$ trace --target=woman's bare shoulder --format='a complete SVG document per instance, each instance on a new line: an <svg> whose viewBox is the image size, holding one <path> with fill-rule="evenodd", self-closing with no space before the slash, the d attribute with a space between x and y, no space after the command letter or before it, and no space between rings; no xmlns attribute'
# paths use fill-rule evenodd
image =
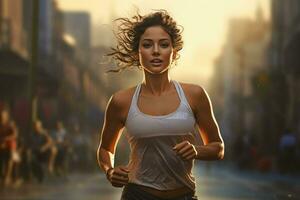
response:
<svg viewBox="0 0 300 200"><path fill-rule="evenodd" d="M196 84L186 83L181 83L180 81L180 84L183 90L188 102L192 109L195 114L197 112L197 108L205 98L206 94L205 91L202 86Z"/></svg>
<svg viewBox="0 0 300 200"><path fill-rule="evenodd" d="M114 119L119 119L120 122L125 123L127 115L129 111L131 103L132 98L136 87L131 87L133 88L123 89L125 90L120 90L114 93L111 97L108 103L106 110L107 116L113 116Z"/></svg>
<svg viewBox="0 0 300 200"><path fill-rule="evenodd" d="M118 91L113 94L111 98L111 103L119 108L128 108L126 107L130 106L131 101L136 88L136 86L133 87L121 90Z"/></svg>
<svg viewBox="0 0 300 200"><path fill-rule="evenodd" d="M186 95L193 97L198 97L205 94L204 88L201 86L197 84L185 83L180 82L180 84L182 87Z"/></svg>

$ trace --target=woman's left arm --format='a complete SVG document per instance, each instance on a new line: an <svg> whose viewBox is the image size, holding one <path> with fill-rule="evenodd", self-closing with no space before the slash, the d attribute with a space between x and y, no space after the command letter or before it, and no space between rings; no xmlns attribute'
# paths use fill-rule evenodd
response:
<svg viewBox="0 0 300 200"><path fill-rule="evenodd" d="M213 111L212 105L208 95L204 89L200 87L196 88L196 93L197 99L196 97L195 115L197 124L200 130L201 137L203 141L204 145L196 146L197 155L195 159L204 160L216 160L223 159L224 155L224 143L222 138L220 132L219 128L214 116Z"/></svg>
<svg viewBox="0 0 300 200"><path fill-rule="evenodd" d="M220 132L219 128L214 116L212 106L208 95L204 89L198 86L193 86L192 93L192 107L196 120L196 122L200 130L201 137L203 141L203 145L194 145L186 141L180 143L175 146L174 149L182 158L187 160L191 159L206 160L218 160L223 159L224 155L224 143L222 138Z"/></svg>

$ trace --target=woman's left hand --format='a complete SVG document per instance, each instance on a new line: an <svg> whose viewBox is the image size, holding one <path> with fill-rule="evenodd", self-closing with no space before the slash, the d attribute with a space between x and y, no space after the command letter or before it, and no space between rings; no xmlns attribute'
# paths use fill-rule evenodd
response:
<svg viewBox="0 0 300 200"><path fill-rule="evenodd" d="M177 154L177 155L181 156L184 160L188 160L195 159L197 155L197 151L194 145L192 144L188 141L184 141L180 143L175 145L173 148L173 149Z"/></svg>

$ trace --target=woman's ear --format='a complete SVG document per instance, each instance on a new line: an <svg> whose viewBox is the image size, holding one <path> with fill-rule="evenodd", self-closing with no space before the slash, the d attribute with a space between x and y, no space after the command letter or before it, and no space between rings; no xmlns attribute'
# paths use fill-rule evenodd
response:
<svg viewBox="0 0 300 200"><path fill-rule="evenodd" d="M172 58L173 62L176 58L177 56L177 51L174 50L173 53Z"/></svg>

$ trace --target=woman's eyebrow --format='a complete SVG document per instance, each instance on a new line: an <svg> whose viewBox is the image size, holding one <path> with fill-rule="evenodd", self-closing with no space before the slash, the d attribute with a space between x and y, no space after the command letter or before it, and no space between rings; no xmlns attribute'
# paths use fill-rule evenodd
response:
<svg viewBox="0 0 300 200"><path fill-rule="evenodd" d="M153 39L148 38L144 38L143 41L151 41L152 43ZM170 39L166 38L161 38L163 39L159 39L159 41L166 41L164 40L170 41Z"/></svg>

